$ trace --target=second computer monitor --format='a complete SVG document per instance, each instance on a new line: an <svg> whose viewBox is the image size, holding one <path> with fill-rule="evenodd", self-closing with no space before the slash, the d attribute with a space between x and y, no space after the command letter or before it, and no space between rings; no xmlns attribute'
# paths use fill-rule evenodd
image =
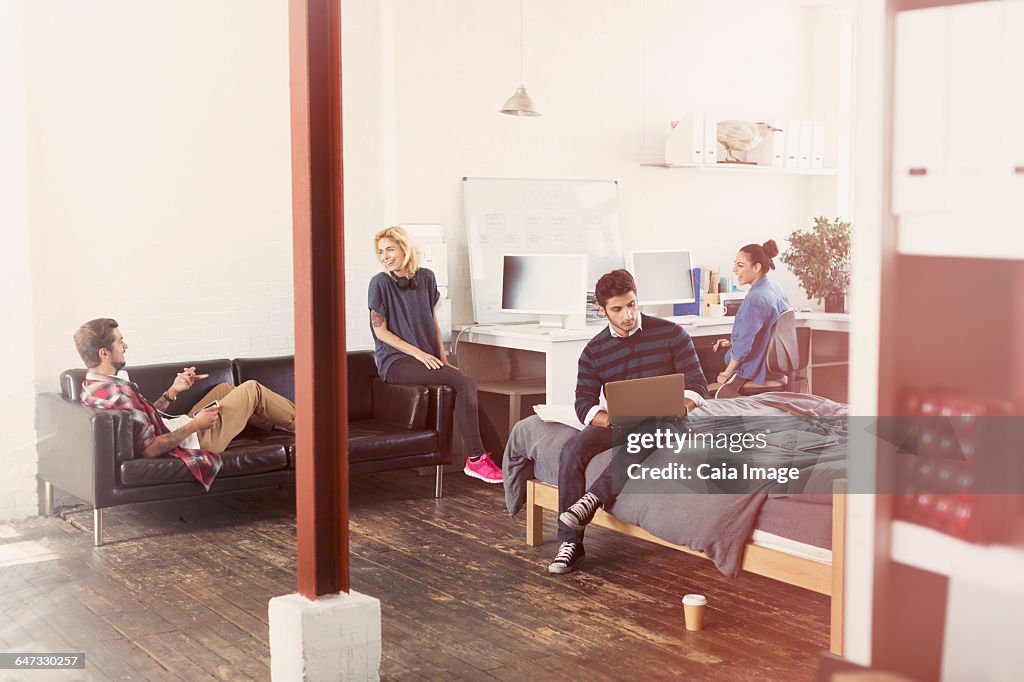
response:
<svg viewBox="0 0 1024 682"><path fill-rule="evenodd" d="M539 314L542 326L575 326L584 319L586 311L586 295L588 268L588 256L584 254L505 254L503 260L501 312Z"/></svg>
<svg viewBox="0 0 1024 682"><path fill-rule="evenodd" d="M629 268L637 283L639 302L645 305L691 303L696 302L692 273L692 259L690 250L638 250L630 253Z"/></svg>

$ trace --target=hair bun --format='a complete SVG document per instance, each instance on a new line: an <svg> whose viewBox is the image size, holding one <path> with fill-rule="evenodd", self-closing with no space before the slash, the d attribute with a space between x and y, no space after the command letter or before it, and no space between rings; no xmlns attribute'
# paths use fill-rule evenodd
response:
<svg viewBox="0 0 1024 682"><path fill-rule="evenodd" d="M778 255L779 251L778 247L775 241L770 239L762 245L762 247L765 253L769 258L773 258Z"/></svg>

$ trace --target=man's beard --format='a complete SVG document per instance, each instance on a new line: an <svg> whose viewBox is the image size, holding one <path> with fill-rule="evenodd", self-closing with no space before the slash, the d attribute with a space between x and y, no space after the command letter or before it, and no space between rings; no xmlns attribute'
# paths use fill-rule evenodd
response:
<svg viewBox="0 0 1024 682"><path fill-rule="evenodd" d="M122 361L118 362L114 362L113 365L114 369L119 372L121 370L126 366L126 362L122 360Z"/></svg>

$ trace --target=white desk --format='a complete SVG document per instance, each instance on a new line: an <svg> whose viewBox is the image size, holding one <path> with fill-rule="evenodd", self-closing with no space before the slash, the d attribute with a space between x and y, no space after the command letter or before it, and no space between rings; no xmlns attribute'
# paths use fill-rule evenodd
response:
<svg viewBox="0 0 1024 682"><path fill-rule="evenodd" d="M461 368L479 381L498 381L545 378L546 402L556 404L572 404L574 400L579 356L588 341L604 328L604 324L573 330L540 328L535 324L473 325L457 330L457 357ZM824 362L814 364L813 332L837 332L845 336L849 331L849 314L804 312L797 314L797 327L812 330L809 379L814 367L845 367L845 338L840 352L831 351ZM692 338L726 336L731 333L734 317L708 318L686 318L668 318L681 323ZM530 353L517 353L513 351L526 351Z"/></svg>

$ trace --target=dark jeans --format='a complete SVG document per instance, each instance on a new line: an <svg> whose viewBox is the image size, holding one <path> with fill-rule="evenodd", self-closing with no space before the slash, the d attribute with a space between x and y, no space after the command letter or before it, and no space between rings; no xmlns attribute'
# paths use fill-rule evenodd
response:
<svg viewBox="0 0 1024 682"><path fill-rule="evenodd" d="M454 417L456 425L462 437L469 456L476 456L486 452L481 439L479 421L477 389L473 379L454 367L446 366L436 369L430 369L411 356L396 360L388 370L386 382L398 384L443 385L451 386L456 394Z"/></svg>
<svg viewBox="0 0 1024 682"><path fill-rule="evenodd" d="M587 490L586 488L585 473L588 464L595 456L613 447L613 432L610 428L589 425L565 442L560 453L558 479L559 515L589 491L599 498L605 510L609 510L613 505L618 494L627 480L625 473L630 464L642 462L651 454L651 450L644 450L636 454L629 454L624 446L617 448L610 463ZM558 520L558 542L582 542L584 533L573 530Z"/></svg>

